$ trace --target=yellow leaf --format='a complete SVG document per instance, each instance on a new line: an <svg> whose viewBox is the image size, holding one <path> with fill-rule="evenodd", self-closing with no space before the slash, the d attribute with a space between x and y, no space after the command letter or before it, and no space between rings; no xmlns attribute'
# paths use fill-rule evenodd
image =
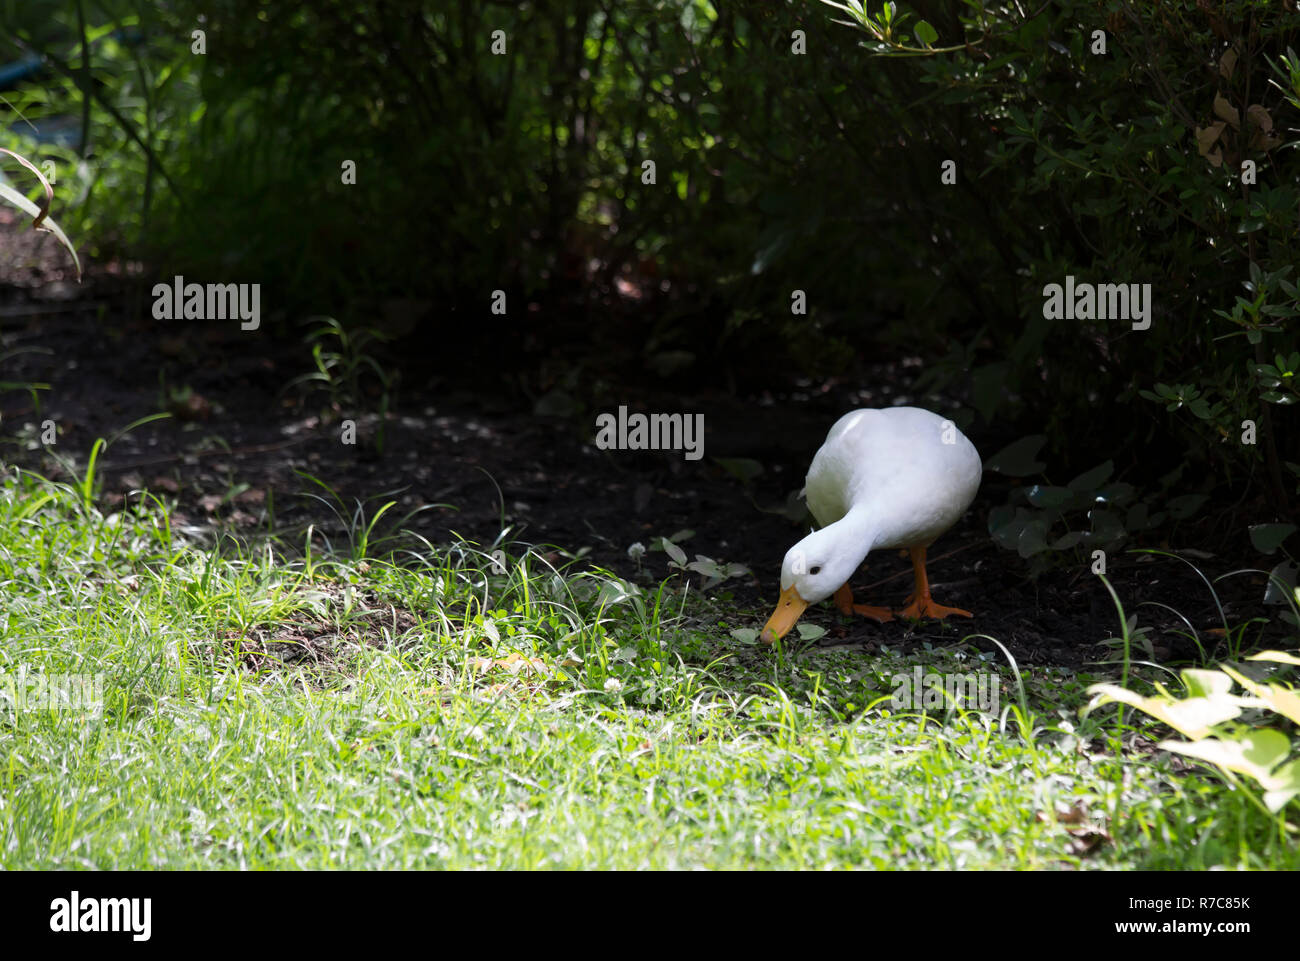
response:
<svg viewBox="0 0 1300 961"><path fill-rule="evenodd" d="M1163 695L1148 698L1116 685L1098 684L1088 688L1094 698L1088 707L1089 711L1106 703L1118 702L1130 705L1165 723L1193 741L1197 741L1208 736L1215 725L1237 717L1241 712L1241 699L1228 694L1219 694L1212 697L1193 697L1178 701Z"/></svg>
<svg viewBox="0 0 1300 961"><path fill-rule="evenodd" d="M1261 684L1255 682L1229 667L1225 665L1223 670L1231 675L1238 683L1271 709L1300 725L1300 697L1293 691L1279 685Z"/></svg>
<svg viewBox="0 0 1300 961"><path fill-rule="evenodd" d="M478 673L484 673L495 668L505 670L512 674L528 673L549 674L550 670L546 662L539 658L527 658L517 652L513 652L505 658L496 659L480 657L471 658L469 662L471 669Z"/></svg>
<svg viewBox="0 0 1300 961"><path fill-rule="evenodd" d="M1280 810L1291 798L1300 794L1300 760L1294 760L1274 771L1273 777L1277 787L1265 792L1264 799L1266 806L1273 812Z"/></svg>
<svg viewBox="0 0 1300 961"><path fill-rule="evenodd" d="M1205 761L1223 768L1252 777L1267 790L1279 790L1288 787L1292 772L1279 770L1280 777L1271 773L1286 757L1290 749L1290 741L1284 734L1271 729L1259 729L1244 735L1235 741L1210 738L1193 743L1163 741L1158 744L1159 748Z"/></svg>
<svg viewBox="0 0 1300 961"><path fill-rule="evenodd" d="M1272 650L1267 650L1251 656L1246 660L1259 661L1268 661L1292 665L1295 666L1300 666L1300 657L1287 652Z"/></svg>

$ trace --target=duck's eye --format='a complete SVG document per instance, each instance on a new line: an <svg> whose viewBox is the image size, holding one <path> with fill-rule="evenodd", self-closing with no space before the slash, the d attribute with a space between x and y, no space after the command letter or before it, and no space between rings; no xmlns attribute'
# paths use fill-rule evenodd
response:
<svg viewBox="0 0 1300 961"><path fill-rule="evenodd" d="M814 576L820 574L821 570L821 566L815 566L810 569L809 573Z"/></svg>

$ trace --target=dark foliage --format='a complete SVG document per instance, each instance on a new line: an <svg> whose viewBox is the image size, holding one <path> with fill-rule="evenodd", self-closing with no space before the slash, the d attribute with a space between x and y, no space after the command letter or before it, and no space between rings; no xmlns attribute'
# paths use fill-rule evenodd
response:
<svg viewBox="0 0 1300 961"><path fill-rule="evenodd" d="M272 290L283 330L314 311L394 335L408 368L520 387L535 396L559 386L579 404L606 403L629 376L725 381L739 388L854 371L879 351L922 358L914 391L964 402L967 419L1048 436L1047 460L1081 470L1115 455L1119 474L1185 491L1253 485L1282 513L1300 475L1294 412L1298 167L1295 138L1300 82L1294 3L1245 0L1190 4L1069 0L1036 6L947 0L887 6L801 2L419 2L328 0L295 7L258 0L183 0L165 5L113 2L89 12L90 79L84 74L78 5L5 5L4 59L43 55L45 72L16 84L11 101L32 116L85 115L82 232L141 251L160 272L258 280ZM1043 288L1070 275L1082 282L1152 284L1152 323L1045 317ZM206 31L206 54L192 53L192 29ZM792 314L792 291L806 292L808 312ZM495 290L505 291L507 314L490 312ZM1243 421L1255 422L1257 443L1243 443ZM356 162L356 184L343 183L344 162ZM654 161L656 183L643 183L643 162Z"/></svg>

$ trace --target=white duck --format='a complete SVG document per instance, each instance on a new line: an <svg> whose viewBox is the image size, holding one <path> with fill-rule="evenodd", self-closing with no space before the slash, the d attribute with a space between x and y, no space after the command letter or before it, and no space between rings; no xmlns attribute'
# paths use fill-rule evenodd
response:
<svg viewBox="0 0 1300 961"><path fill-rule="evenodd" d="M917 407L854 410L837 420L814 458L806 476L805 495L810 511L821 527L789 549L782 564L780 602L763 629L762 639L769 644L789 632L808 605L833 596L842 614L856 613L883 622L894 619L889 608L854 604L848 581L871 550L879 548L908 548L915 576L915 590L899 613L908 618L972 616L968 611L942 606L932 601L926 570L926 548L961 517L976 495L983 467L977 450L951 421Z"/></svg>

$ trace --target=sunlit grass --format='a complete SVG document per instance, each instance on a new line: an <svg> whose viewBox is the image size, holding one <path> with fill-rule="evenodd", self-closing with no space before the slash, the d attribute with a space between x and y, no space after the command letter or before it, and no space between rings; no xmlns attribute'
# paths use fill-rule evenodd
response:
<svg viewBox="0 0 1300 961"><path fill-rule="evenodd" d="M1162 733L1136 718L1078 714L1097 675L1020 665L1018 681L1003 655L967 644L917 653L762 648L731 636L758 616L687 589L683 575L640 585L583 565L559 550L511 543L402 546L337 555L276 542L214 548L185 540L157 499L105 517L81 489L10 473L0 485L0 668L5 674L103 674L103 715L16 709L3 683L0 718L0 860L8 868L287 867L1016 867L1296 867L1296 845L1238 792L1207 775L1174 771L1170 757L1149 749ZM997 712L892 709L893 678L918 666L935 673L995 672L1001 689Z"/></svg>

